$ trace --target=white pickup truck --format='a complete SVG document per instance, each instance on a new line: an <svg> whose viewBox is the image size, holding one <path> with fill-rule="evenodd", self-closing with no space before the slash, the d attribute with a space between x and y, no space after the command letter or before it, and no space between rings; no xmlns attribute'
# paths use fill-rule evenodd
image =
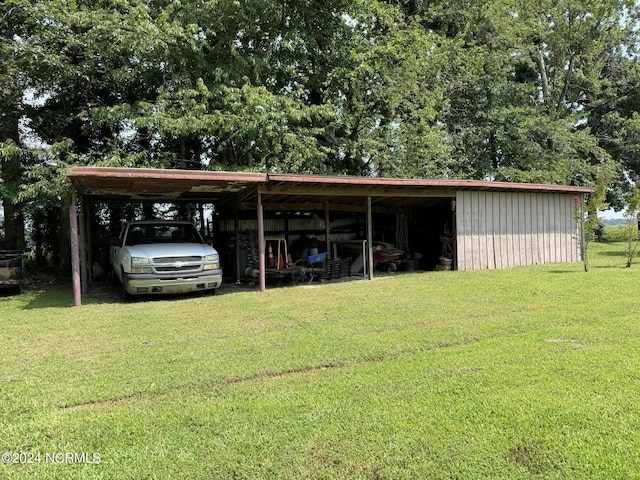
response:
<svg viewBox="0 0 640 480"><path fill-rule="evenodd" d="M222 272L218 253L214 248L206 244L192 223L187 221L153 220L128 222L124 225L118 238L112 241L110 252L110 260L114 274L122 284L124 298L134 295L177 293L210 290L216 291L222 282Z"/></svg>

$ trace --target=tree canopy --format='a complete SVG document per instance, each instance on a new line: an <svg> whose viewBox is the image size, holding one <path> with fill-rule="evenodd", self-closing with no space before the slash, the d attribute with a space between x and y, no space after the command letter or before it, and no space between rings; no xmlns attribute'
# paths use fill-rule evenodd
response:
<svg viewBox="0 0 640 480"><path fill-rule="evenodd" d="M66 191L60 175L66 165L85 165L346 174L370 176L490 179L580 185L610 184L609 203L621 208L631 183L640 176L640 114L638 46L638 6L632 0L486 0L324 0L5 0L0 8L0 188L7 246L24 246L24 222L43 210L58 208Z"/></svg>

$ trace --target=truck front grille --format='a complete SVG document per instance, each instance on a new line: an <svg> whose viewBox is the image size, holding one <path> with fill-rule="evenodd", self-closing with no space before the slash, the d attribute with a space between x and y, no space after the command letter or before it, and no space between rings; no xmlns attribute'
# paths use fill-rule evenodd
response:
<svg viewBox="0 0 640 480"><path fill-rule="evenodd" d="M155 269L158 273L179 272L185 272L198 271L200 267L199 265L188 265L186 266L170 266L166 267L156 266Z"/></svg>
<svg viewBox="0 0 640 480"><path fill-rule="evenodd" d="M202 266L202 257L198 256L183 256L181 257L161 257L153 258L154 268L157 273L180 273L197 272L201 270Z"/></svg>
<svg viewBox="0 0 640 480"><path fill-rule="evenodd" d="M158 264L163 264L181 262L185 263L190 262L201 262L203 257L197 256L184 256L182 257L161 257L153 258L153 263Z"/></svg>

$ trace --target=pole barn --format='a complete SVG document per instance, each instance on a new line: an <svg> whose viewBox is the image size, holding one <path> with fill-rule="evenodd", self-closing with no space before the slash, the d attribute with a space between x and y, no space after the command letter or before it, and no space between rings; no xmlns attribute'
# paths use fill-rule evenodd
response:
<svg viewBox="0 0 640 480"><path fill-rule="evenodd" d="M233 259L228 267L239 281L242 271L238 236L249 230L256 238L255 258L260 290L266 289L265 239L275 234L292 243L309 232L316 236L329 257L334 256L341 245L354 248L361 253L361 268L365 278L374 278L374 250L380 244L395 244L414 251L416 259L423 258L421 269L436 270L438 258L445 256L451 261L450 269L467 270L493 269L559 262L576 262L582 259L581 228L574 213L592 189L587 187L464 180L397 179L360 177L119 168L93 167L68 167L67 175L71 182L72 206L70 213L74 303L80 305L82 292L86 292L91 280L92 237L87 212L92 203L131 202L150 203L212 203L219 217L216 243Z"/></svg>

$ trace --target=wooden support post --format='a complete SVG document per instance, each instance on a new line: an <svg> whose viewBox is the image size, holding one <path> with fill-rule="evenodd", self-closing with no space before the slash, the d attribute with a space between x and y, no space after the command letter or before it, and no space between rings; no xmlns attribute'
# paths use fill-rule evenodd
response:
<svg viewBox="0 0 640 480"><path fill-rule="evenodd" d="M373 237L372 214L372 200L371 196L367 196L367 220L366 224L367 228L367 247L368 275L369 281L373 279L374 260L373 257Z"/></svg>
<svg viewBox="0 0 640 480"><path fill-rule="evenodd" d="M198 205L199 216L200 222L200 233L202 237L206 239L205 227L204 210L204 206L202 202L201 201Z"/></svg>
<svg viewBox="0 0 640 480"><path fill-rule="evenodd" d="M260 193L258 193L257 200L258 239L259 255L259 275L260 291L263 292L266 290L266 274L265 251L264 224L262 198Z"/></svg>
<svg viewBox="0 0 640 480"><path fill-rule="evenodd" d="M84 200L81 195L79 198L79 213L78 217L79 233L79 265L81 284L81 293L87 293L88 285L87 251L86 218Z"/></svg>
<svg viewBox="0 0 640 480"><path fill-rule="evenodd" d="M235 246L235 254L236 276L236 284L240 285L241 281L241 274L240 270L241 266L240 257L240 237L239 216L239 212L238 203L235 207L234 224Z"/></svg>
<svg viewBox="0 0 640 480"><path fill-rule="evenodd" d="M91 213L90 206L85 202L83 207L86 213L85 217L86 219L86 249L87 281L90 288L93 281L93 260L92 243Z"/></svg>
<svg viewBox="0 0 640 480"><path fill-rule="evenodd" d="M325 231L326 247L326 251L329 259L332 259L331 251L330 234L330 216L329 203L325 202L324 214L325 218Z"/></svg>
<svg viewBox="0 0 640 480"><path fill-rule="evenodd" d="M81 306L81 291L80 268L80 256L78 240L78 212L76 202L76 192L73 186L71 188L71 203L69 211L70 229L71 254L72 272L72 278L74 302L75 306Z"/></svg>

